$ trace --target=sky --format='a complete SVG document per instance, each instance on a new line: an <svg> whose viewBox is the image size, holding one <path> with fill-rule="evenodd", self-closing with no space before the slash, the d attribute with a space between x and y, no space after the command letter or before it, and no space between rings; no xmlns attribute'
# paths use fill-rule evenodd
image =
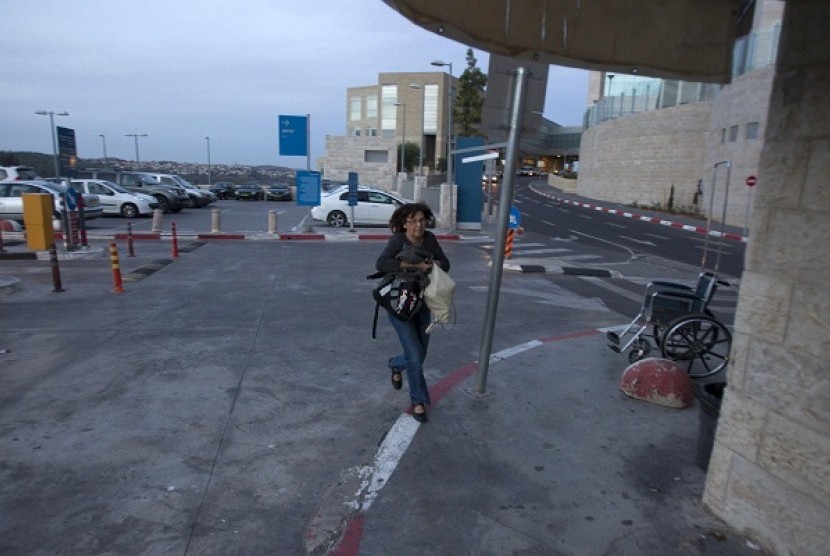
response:
<svg viewBox="0 0 830 556"><path fill-rule="evenodd" d="M3 31L0 35L0 150L53 152L49 117L34 114L38 111L68 112L70 116L54 116L55 126L74 128L79 158L102 157L105 141L108 156L135 160L135 139L126 134L148 134L139 139L139 159L206 163L209 142L211 163L270 164L305 168L305 157L278 157L277 116L310 114L312 169L324 152L325 136L346 134L346 88L376 84L379 72L441 71L429 63L437 59L452 63L456 78L466 67L467 46L417 27L380 0L144 0L140 2L121 0L31 0L3 2ZM563 125L580 125L586 105L588 73L583 70L551 66L544 117ZM474 49L478 68L487 73L488 53Z"/></svg>

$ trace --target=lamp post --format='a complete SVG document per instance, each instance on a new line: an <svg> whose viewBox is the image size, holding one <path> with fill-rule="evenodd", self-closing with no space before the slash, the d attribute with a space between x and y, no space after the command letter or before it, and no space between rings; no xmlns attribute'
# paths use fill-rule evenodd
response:
<svg viewBox="0 0 830 556"><path fill-rule="evenodd" d="M400 152L401 168L400 172L406 172L405 159L405 154L406 118L406 103L395 103L396 107L403 107L402 122L402 136Z"/></svg>
<svg viewBox="0 0 830 556"><path fill-rule="evenodd" d="M56 179L60 177L59 157L58 152L56 133L54 122L54 115L62 116L66 116L70 115L66 111L58 112L41 110L34 113L37 115L48 115L50 119L50 128L53 145L53 151L55 175Z"/></svg>
<svg viewBox="0 0 830 556"><path fill-rule="evenodd" d="M425 97L425 88L421 84L415 83L411 83L409 88L416 89L420 89L422 92L422 98L420 111L421 113L421 124L420 141L419 164L419 175L423 177L423 162L424 140L424 119Z"/></svg>
<svg viewBox="0 0 830 556"><path fill-rule="evenodd" d="M608 90L608 96L611 104L610 108L610 112L609 116L613 118L613 113L614 103L612 93L612 88L613 80L615 76L614 74L608 74L607 77L609 81Z"/></svg>
<svg viewBox="0 0 830 556"><path fill-rule="evenodd" d="M140 134L134 133L124 135L128 137L133 137L135 142L135 146L136 170L138 170L140 162L139 151L139 140L138 142L139 137L144 137L149 136L145 133Z"/></svg>
<svg viewBox="0 0 830 556"><path fill-rule="evenodd" d="M434 60L431 65L439 67L447 66L449 70L447 90L447 111L448 115L447 136L447 177L450 184L454 183L453 164L452 148L453 126L452 119L453 115L452 74L452 63L439 60Z"/></svg>
<svg viewBox="0 0 830 556"><path fill-rule="evenodd" d="M107 154L106 142L106 138L104 134L98 134L100 135L98 136L102 138L103 152L104 162L106 165L108 159Z"/></svg>
<svg viewBox="0 0 830 556"><path fill-rule="evenodd" d="M211 137L207 136L205 137L207 148L207 157L208 173L207 171L208 177L208 186L212 185L211 184L211 167L210 144L210 138Z"/></svg>

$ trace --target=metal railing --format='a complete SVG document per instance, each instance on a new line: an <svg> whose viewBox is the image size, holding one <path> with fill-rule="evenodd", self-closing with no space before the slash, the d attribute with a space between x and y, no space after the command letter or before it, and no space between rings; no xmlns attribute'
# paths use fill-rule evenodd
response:
<svg viewBox="0 0 830 556"><path fill-rule="evenodd" d="M690 103L710 100L716 97L723 85L675 80L663 80L652 78L644 78L640 81L627 81L616 94L603 97L586 110L583 119L583 129L611 120L651 110L657 110ZM780 35L780 22L770 27L753 32L737 40L733 49L732 74L733 78L770 65L775 63Z"/></svg>

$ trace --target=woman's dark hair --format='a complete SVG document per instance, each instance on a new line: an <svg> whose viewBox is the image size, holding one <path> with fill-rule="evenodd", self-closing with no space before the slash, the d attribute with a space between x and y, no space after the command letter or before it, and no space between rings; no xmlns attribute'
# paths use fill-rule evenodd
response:
<svg viewBox="0 0 830 556"><path fill-rule="evenodd" d="M428 205L424 203L407 203L397 208L394 212L389 221L389 228L394 232L403 231L405 222L416 213L421 212L429 225L435 218L432 211Z"/></svg>

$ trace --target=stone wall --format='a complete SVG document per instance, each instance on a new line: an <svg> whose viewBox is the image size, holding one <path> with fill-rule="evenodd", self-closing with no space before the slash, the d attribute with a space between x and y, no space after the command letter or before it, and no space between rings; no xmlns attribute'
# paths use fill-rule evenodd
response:
<svg viewBox="0 0 830 556"><path fill-rule="evenodd" d="M748 176L757 176L763 141L774 68L770 66L741 76L724 88L714 100L641 113L597 125L585 131L582 137L578 193L586 197L625 204L651 205L657 203L666 206L672 183L675 187L674 206L692 208L699 179L703 194L698 200L697 211L707 215L711 207L713 220L721 221L726 208L725 223L748 228L747 219L752 198L764 185L760 180L753 191L745 184ZM715 177L714 164L722 161L730 161L728 197L726 188L727 166L721 166ZM748 125L755 124L757 138L747 138ZM733 126L736 135L732 141Z"/></svg>
<svg viewBox="0 0 830 556"><path fill-rule="evenodd" d="M830 262L827 257L830 247L830 102L830 34L830 4L824 0L803 0L787 3L758 177L759 185L751 220L754 231L749 241L736 318L731 364L703 498L704 504L736 528L742 529L779 555L827 555L830 544L830 356Z"/></svg>
<svg viewBox="0 0 830 556"><path fill-rule="evenodd" d="M359 183L388 190L394 190L397 158L395 138L334 136L326 135L326 156L321 158L320 162L324 177L333 180L348 180L348 172L357 172L359 176ZM366 151L383 151L387 153L386 162L366 162Z"/></svg>
<svg viewBox="0 0 830 556"><path fill-rule="evenodd" d="M707 137L704 163L702 169L705 207L704 213L708 212L709 205L713 204L712 217L720 222L723 213L726 190L726 167L718 170L718 182L715 186L714 204L710 202L714 175L714 163L728 160L731 164L731 176L726 204L726 224L748 228L749 204L765 185L760 180L753 190L745 184L748 176L757 176L764 140L771 88L775 72L773 65L738 77L712 101L711 116ZM747 138L747 125L757 123L757 139ZM730 131L735 126L738 135L735 141L730 140Z"/></svg>
<svg viewBox="0 0 830 556"><path fill-rule="evenodd" d="M661 110L651 111L610 121L593 127L583 132L580 150L580 166L577 193L586 197L618 203L648 206L657 203L665 206L668 202L672 184L675 188L674 206L691 206L701 173L711 106L709 103L695 103Z"/></svg>

